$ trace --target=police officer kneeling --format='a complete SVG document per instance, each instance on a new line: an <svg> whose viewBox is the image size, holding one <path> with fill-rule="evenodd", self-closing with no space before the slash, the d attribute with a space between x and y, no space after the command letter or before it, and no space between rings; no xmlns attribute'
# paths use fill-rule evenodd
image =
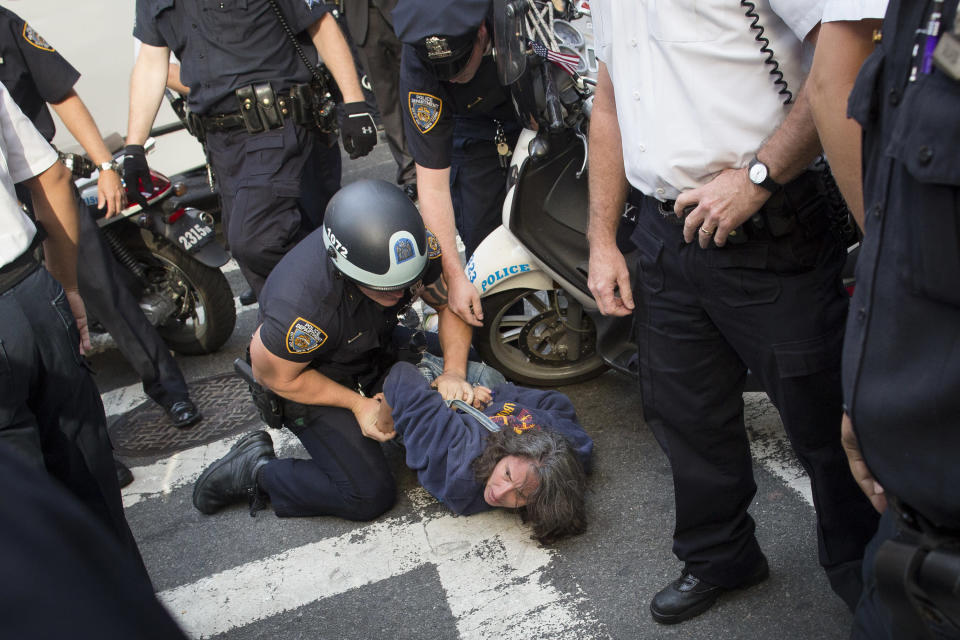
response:
<svg viewBox="0 0 960 640"><path fill-rule="evenodd" d="M276 459L269 434L259 430L240 439L226 456L210 466L198 479L192 496L195 507L204 513L213 513L225 505L249 498L252 514L268 496L278 517L332 515L355 520L373 519L394 505L395 485L379 443L393 436L376 429L379 402L373 397L397 357L391 339L400 314L419 297L439 311L439 339L445 356L444 372L435 382L443 397L473 401L473 388L464 379L471 329L447 308L439 245L424 225L416 208L399 188L382 181L353 182L337 193L327 207L324 226L306 237L278 263L261 291L259 323L249 349L255 379L278 397L276 404L283 412L282 424L294 431L313 459Z"/></svg>

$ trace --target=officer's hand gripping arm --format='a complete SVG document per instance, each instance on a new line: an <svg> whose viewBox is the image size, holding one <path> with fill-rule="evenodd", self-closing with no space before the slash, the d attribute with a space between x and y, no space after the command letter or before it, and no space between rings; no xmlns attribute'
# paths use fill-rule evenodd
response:
<svg viewBox="0 0 960 640"><path fill-rule="evenodd" d="M441 275L439 279L425 288L423 295L424 301L438 311L438 332L444 359L444 372L434 380L432 386L440 392L444 400L458 399L473 404L475 391L471 384L466 381L467 357L472 337L472 328L449 308L445 276Z"/></svg>
<svg viewBox="0 0 960 640"><path fill-rule="evenodd" d="M262 342L259 327L251 340L250 351L253 374L258 382L283 398L302 404L338 407L352 410L364 434L368 437L382 441L390 439L393 435L380 432L376 427L377 404L374 399L363 397L358 393L332 380L315 369L309 368L307 363L292 362L279 357L270 352Z"/></svg>

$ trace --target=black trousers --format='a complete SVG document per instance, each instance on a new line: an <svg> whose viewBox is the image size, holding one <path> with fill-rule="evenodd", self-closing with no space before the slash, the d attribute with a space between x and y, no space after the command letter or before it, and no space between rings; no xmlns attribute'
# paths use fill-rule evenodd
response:
<svg viewBox="0 0 960 640"><path fill-rule="evenodd" d="M0 560L6 579L0 582L0 608L5 638L128 638L170 640L187 638L157 599L140 566L132 561L112 537L111 531L94 518L85 507L41 470L28 465L0 439L0 485L5 489L0 505Z"/></svg>
<svg viewBox="0 0 960 640"><path fill-rule="evenodd" d="M311 456L309 460L286 458L270 462L262 468L259 478L260 486L269 496L275 512L280 517L331 515L352 520L371 520L391 508L395 500L395 482L389 469L380 443L363 436L359 426L351 411L339 408L304 405L284 400L285 423L300 440Z"/></svg>
<svg viewBox="0 0 960 640"><path fill-rule="evenodd" d="M491 138L480 138L458 122L454 132L450 179L451 196L455 214L455 223L465 247L467 260L486 236L501 224L503 203L505 198L508 169L501 167L495 144ZM519 134L519 129L511 123L504 123L508 144L512 150ZM491 122L489 129L494 130Z"/></svg>
<svg viewBox="0 0 960 640"><path fill-rule="evenodd" d="M859 568L865 545L876 529L877 516L851 477L840 443L841 414L840 353L848 301L839 277L845 254L839 240L826 231L808 235L801 227L788 236L705 250L683 241L681 227L660 214L655 200L644 198L633 240L638 247L637 322L643 404L646 418L672 465L677 516L673 550L692 574L712 583L731 588L743 580L763 558L748 509L756 491L744 418L742 394L747 367L757 375L778 410L797 457L810 477L816 514L819 559L838 594L853 608L860 590Z"/></svg>
<svg viewBox="0 0 960 640"><path fill-rule="evenodd" d="M221 195L223 206L223 223L230 250L250 286L258 296L268 275L284 255L317 224L328 199L340 184L340 167L339 146L327 147L318 133L295 124L287 117L283 127L251 135L243 129L208 133L206 143ZM309 191L305 196L310 202L304 211L304 184L314 187L329 183L325 197ZM318 178L320 171L326 177Z"/></svg>
<svg viewBox="0 0 960 640"><path fill-rule="evenodd" d="M0 440L21 454L22 458L37 469L45 470L85 505L90 512L112 531L135 565L146 574L138 549L125 517L99 392L79 351L79 333L62 288L41 266L19 283L0 295Z"/></svg>
<svg viewBox="0 0 960 640"><path fill-rule="evenodd" d="M416 183L416 170L414 161L406 147L403 125L404 107L399 94L399 83L400 63L402 46L394 32L391 24L381 9L371 2L368 9L367 31L362 45L356 47L362 65L369 77L389 148L397 166L396 183L403 185Z"/></svg>
<svg viewBox="0 0 960 640"><path fill-rule="evenodd" d="M85 207L81 207L79 220L80 228L78 282L87 311L100 322L112 336L119 350L143 382L144 392L157 403L166 408L179 401L188 399L189 395L186 382L180 369L163 340L141 310L137 301L124 284L122 268L115 260L96 223Z"/></svg>

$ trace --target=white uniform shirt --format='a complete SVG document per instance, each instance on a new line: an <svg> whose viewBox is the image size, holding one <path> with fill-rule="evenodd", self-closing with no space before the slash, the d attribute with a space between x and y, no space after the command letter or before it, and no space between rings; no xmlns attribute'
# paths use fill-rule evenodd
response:
<svg viewBox="0 0 960 640"><path fill-rule="evenodd" d="M592 15L598 57L605 63L613 82L627 178L633 187L660 200L674 199L683 191L703 185L723 169L744 167L787 115L789 107L784 106L743 7L727 0L593 0ZM822 16L824 0L756 0L760 22L791 91L796 97L807 70L802 41Z"/></svg>
<svg viewBox="0 0 960 640"><path fill-rule="evenodd" d="M885 16L888 0L826 0L822 21L826 22L841 21L859 21L865 19L881 19Z"/></svg>
<svg viewBox="0 0 960 640"><path fill-rule="evenodd" d="M34 238L37 228L21 208L13 185L41 173L58 161L57 154L18 107L4 86L0 83L0 160L0 266L6 265L24 253Z"/></svg>

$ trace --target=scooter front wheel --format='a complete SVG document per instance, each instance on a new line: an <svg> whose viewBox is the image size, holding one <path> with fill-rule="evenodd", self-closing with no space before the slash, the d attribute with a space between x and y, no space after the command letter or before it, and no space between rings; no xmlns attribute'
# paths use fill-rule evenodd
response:
<svg viewBox="0 0 960 640"><path fill-rule="evenodd" d="M222 271L201 263L172 245L162 243L148 250L148 254L139 256L141 262L147 266L153 288L172 298L176 310L164 323L157 327L157 331L172 350L185 355L202 355L216 352L231 337L236 321L236 310L231 289Z"/></svg>
<svg viewBox="0 0 960 640"><path fill-rule="evenodd" d="M596 350L596 328L589 316L584 313L580 304L561 289L546 290L514 289L483 298L484 327L475 335L475 345L484 361L500 371L509 379L520 384L539 386L558 386L580 382L593 378L608 368Z"/></svg>

